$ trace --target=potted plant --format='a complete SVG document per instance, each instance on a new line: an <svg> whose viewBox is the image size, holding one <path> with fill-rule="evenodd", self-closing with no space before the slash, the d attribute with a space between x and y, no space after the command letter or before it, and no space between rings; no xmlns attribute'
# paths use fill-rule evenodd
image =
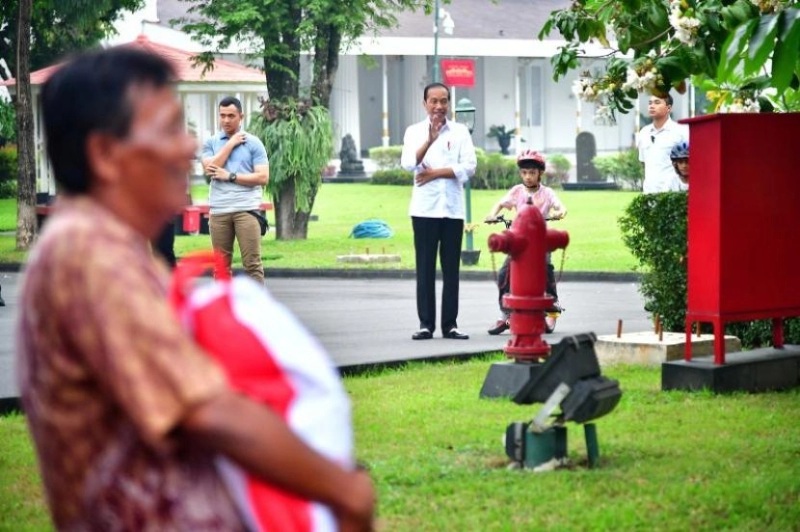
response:
<svg viewBox="0 0 800 532"><path fill-rule="evenodd" d="M502 154L507 156L509 153L509 148L512 137L516 134L514 128L507 130L504 125L492 125L487 135L490 138L496 138Z"/></svg>

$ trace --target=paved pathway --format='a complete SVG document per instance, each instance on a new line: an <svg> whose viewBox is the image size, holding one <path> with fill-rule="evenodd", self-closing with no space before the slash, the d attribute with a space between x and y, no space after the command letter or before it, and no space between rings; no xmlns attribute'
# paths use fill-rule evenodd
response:
<svg viewBox="0 0 800 532"><path fill-rule="evenodd" d="M459 328L471 335L471 339L466 341L442 339L438 330L434 339L425 341L412 341L410 337L417 327L414 280L404 279L276 278L268 278L267 285L276 297L296 313L328 350L337 365L344 368L417 359L470 355L501 350L510 337L508 333L498 336L489 336L485 331L497 318L496 289L491 281L461 281ZM562 336L592 331L599 335L615 333L618 319L623 319L625 332L647 330L650 326L635 284L631 282L581 282L560 282L559 291L561 302L567 309L560 319L555 333L545 336L549 343L557 343ZM3 272L0 276L6 307L0 307L0 398L17 396L14 374L14 341L13 334L17 305L17 292L20 274Z"/></svg>

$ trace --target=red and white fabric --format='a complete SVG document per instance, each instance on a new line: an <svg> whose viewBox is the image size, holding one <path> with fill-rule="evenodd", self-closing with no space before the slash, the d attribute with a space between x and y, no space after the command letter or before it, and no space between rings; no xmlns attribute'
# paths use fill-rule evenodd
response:
<svg viewBox="0 0 800 532"><path fill-rule="evenodd" d="M350 403L336 369L323 347L289 310L271 296L267 290L248 277L224 278L221 262L208 252L183 259L175 270L170 296L181 321L202 347L222 365L233 388L270 408L285 420L294 432L313 449L345 467L354 467ZM301 499L256 479L225 458L218 457L217 467L228 486L249 529L255 531L336 531L336 520L330 509L318 503ZM199 275L214 265L217 269L217 280L201 279Z"/></svg>

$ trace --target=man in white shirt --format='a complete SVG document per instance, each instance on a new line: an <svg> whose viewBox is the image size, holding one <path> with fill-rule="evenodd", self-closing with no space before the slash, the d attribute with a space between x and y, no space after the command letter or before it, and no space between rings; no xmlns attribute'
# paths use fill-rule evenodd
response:
<svg viewBox="0 0 800 532"><path fill-rule="evenodd" d="M437 251L441 262L443 283L441 317L441 330L444 338L467 340L469 336L457 329L460 255L463 236L465 212L463 186L474 173L477 163L474 147L469 130L463 125L447 119L450 100L450 89L442 83L432 83L424 88L423 101L428 118L408 127L405 133L400 166L416 174L409 211L412 220L416 258L417 306L420 329L411 336L415 340L431 339L436 328L435 278Z"/></svg>
<svg viewBox="0 0 800 532"><path fill-rule="evenodd" d="M673 146L681 142L689 142L689 130L687 125L679 124L670 118L673 101L671 95L667 94L663 96L651 96L648 103L648 114L652 117L653 122L639 131L636 144L639 151L639 159L644 167L644 174L643 193L655 193L675 190L675 172L670 157L670 152Z"/></svg>

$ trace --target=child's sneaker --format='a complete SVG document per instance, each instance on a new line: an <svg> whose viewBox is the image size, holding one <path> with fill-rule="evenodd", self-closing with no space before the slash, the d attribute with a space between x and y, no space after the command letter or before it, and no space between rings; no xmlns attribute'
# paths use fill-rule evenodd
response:
<svg viewBox="0 0 800 532"><path fill-rule="evenodd" d="M502 319L498 319L494 326L487 331L489 335L498 335L505 331L509 329L509 324L508 319L504 318L500 318Z"/></svg>

